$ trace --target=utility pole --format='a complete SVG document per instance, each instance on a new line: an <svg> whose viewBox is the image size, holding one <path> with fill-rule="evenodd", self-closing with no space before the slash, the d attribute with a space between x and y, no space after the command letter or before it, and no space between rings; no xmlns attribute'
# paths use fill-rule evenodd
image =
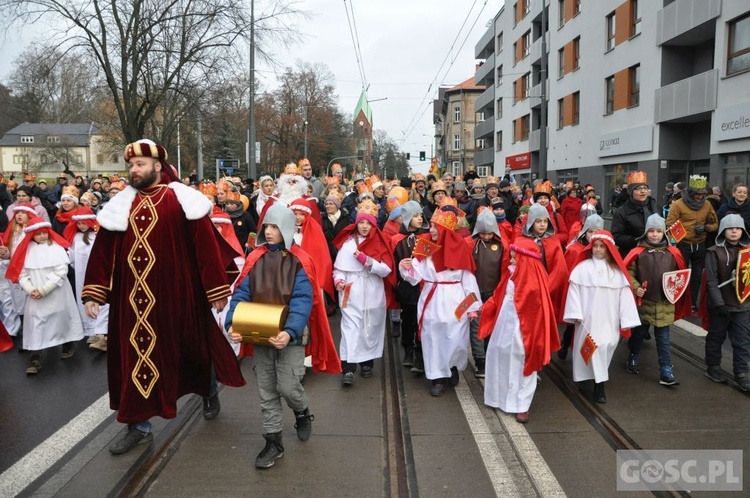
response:
<svg viewBox="0 0 750 498"><path fill-rule="evenodd" d="M202 138L202 117L199 111L198 118L197 149L198 177L199 181L204 179L203 172L203 156L202 147L203 143ZM216 180L218 181L218 177Z"/></svg>
<svg viewBox="0 0 750 498"><path fill-rule="evenodd" d="M254 74L255 68L254 45L254 0L251 0L250 51L250 64L249 109L248 149L248 176L257 180L256 155L256 144L255 115L254 97L255 93Z"/></svg>
<svg viewBox="0 0 750 498"><path fill-rule="evenodd" d="M542 52L540 73L541 79L541 108L540 131L540 145L538 171L539 179L547 178L547 97L546 92L547 70L547 48L546 44L547 24L547 10L543 1L542 5L543 9L542 14L542 37L541 48Z"/></svg>

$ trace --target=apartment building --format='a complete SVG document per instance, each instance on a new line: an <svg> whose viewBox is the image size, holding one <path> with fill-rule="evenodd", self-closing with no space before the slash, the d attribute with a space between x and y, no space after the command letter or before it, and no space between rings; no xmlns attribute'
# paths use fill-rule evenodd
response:
<svg viewBox="0 0 750 498"><path fill-rule="evenodd" d="M496 175L510 169L519 179L535 179L540 173L555 182L571 180L594 184L608 206L614 186L623 182L630 171L646 170L655 197L660 198L666 182L684 180L691 174L707 174L710 183L728 189L736 182L746 182L750 166L750 2L738 0L516 0L501 8L475 47L475 56L485 61L475 74L475 80L488 88L477 101L477 111L484 111L486 120L477 126L476 137L485 139L486 147L475 155L476 166L491 164ZM542 118L545 105L546 128Z"/></svg>
<svg viewBox="0 0 750 498"><path fill-rule="evenodd" d="M445 165L445 171L455 176L475 168L474 161L475 150L485 149L484 139L474 140L475 128L478 122L482 122L484 118L482 114L475 111L475 102L485 89L482 85L475 85L474 76L454 86L439 88L438 99L433 101L435 132L436 157ZM484 166L477 172L482 176L488 176L490 167Z"/></svg>

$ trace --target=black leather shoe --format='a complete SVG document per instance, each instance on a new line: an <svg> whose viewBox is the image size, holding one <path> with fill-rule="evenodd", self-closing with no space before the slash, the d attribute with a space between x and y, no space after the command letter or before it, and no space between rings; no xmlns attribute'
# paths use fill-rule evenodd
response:
<svg viewBox="0 0 750 498"><path fill-rule="evenodd" d="M203 416L205 420L212 420L216 418L220 411L221 407L218 395L218 393L210 397L203 397Z"/></svg>
<svg viewBox="0 0 750 498"><path fill-rule="evenodd" d="M432 381L432 384L430 388L430 395L437 397L442 396L445 392L447 388L447 383L443 381Z"/></svg>
<svg viewBox="0 0 750 498"><path fill-rule="evenodd" d="M133 426L129 426L129 429L123 438L109 448L110 453L114 455L120 455L128 452L138 445L153 442L153 435L149 432L144 432L139 430Z"/></svg>
<svg viewBox="0 0 750 498"><path fill-rule="evenodd" d="M596 402L604 405L607 401L604 384L604 382L596 383L594 387L593 397Z"/></svg>
<svg viewBox="0 0 750 498"><path fill-rule="evenodd" d="M451 371L450 382L452 386L456 386L459 384L460 376L459 378L459 373L456 366L452 367L451 366Z"/></svg>

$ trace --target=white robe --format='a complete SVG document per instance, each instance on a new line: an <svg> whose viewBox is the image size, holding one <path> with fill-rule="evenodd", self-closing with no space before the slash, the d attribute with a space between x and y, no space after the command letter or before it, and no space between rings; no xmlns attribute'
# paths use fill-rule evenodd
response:
<svg viewBox="0 0 750 498"><path fill-rule="evenodd" d="M5 275L9 265L9 259L0 261L0 312L3 324L11 336L16 336L21 329L21 319L28 295L21 288L18 284L13 283L6 279ZM18 232L11 235L11 246L10 256L11 258L16 248L24 236L24 232Z"/></svg>
<svg viewBox="0 0 750 498"><path fill-rule="evenodd" d="M632 328L641 324L630 283L617 267L613 268L608 265L605 260L589 258L578 264L571 273L570 281L564 315L564 322L576 323L575 327L573 347L573 378L575 382L593 379L598 383L608 380L608 368L620 337L620 329ZM581 348L588 333L597 346L587 366L581 353Z"/></svg>
<svg viewBox="0 0 750 498"><path fill-rule="evenodd" d="M341 326L341 339L339 349L340 360L352 363L358 363L382 357L384 346L387 310L383 279L391 273L392 269L385 263L373 260L369 271L353 255L358 246L353 238L348 238L339 251L335 261L333 275L334 281L343 280L347 284L352 284L348 296L346 306L344 306L345 292L339 292L339 305L342 313Z"/></svg>
<svg viewBox="0 0 750 498"><path fill-rule="evenodd" d="M63 248L55 244L38 244L32 241L29 245L24 266L20 273L19 283L26 293L30 294L34 289L38 289L44 296L40 299L27 299L24 315L23 349L36 351L84 338L82 323L75 303L72 288L67 278L69 257Z"/></svg>
<svg viewBox="0 0 750 498"><path fill-rule="evenodd" d="M486 405L501 409L507 413L523 413L529 410L537 384L537 371L524 377L525 351L519 320L514 302L515 283L509 279L507 285L505 297L488 344L486 355L486 377L484 393L484 401Z"/></svg>
<svg viewBox="0 0 750 498"><path fill-rule="evenodd" d="M74 269L75 279L75 299L81 319L85 336L102 335L107 335L108 329L109 303L99 306L99 313L96 319L90 318L87 314L84 305L81 300L82 291L91 250L97 234L93 230L89 230L89 245L84 243L83 238L84 234L80 231L76 233L72 244L69 250L70 258L70 262Z"/></svg>
<svg viewBox="0 0 750 498"><path fill-rule="evenodd" d="M224 326L229 309L229 304L227 304L221 312L217 312L215 308L211 308L214 317L228 342L234 351L235 355L239 355L243 343L235 343L230 340L228 333ZM242 272L245 260L244 257L236 256L234 261L238 269L238 278L231 284L230 288L233 293L238 283L239 276Z"/></svg>
<svg viewBox="0 0 750 498"><path fill-rule="evenodd" d="M468 312L480 310L482 304L479 289L474 275L470 271L449 269L437 273L431 256L420 262L416 258L412 259L412 272L399 267L402 277L413 286L425 281L418 300L417 320L424 315L421 334L421 339L426 378L431 380L451 377L450 368L454 366L463 371L468 366L469 327ZM454 313L461 302L473 291L477 299L458 320ZM425 302L430 290L437 287L425 311ZM455 282L448 284L440 284L435 282Z"/></svg>

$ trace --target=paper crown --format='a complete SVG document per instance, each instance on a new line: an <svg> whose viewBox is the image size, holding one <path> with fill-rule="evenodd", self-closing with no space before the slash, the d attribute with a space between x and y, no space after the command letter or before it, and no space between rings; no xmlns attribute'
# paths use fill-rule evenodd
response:
<svg viewBox="0 0 750 498"><path fill-rule="evenodd" d="M458 225L458 219L455 213L448 211L444 211L441 209L437 209L434 213L430 221L447 229L453 232Z"/></svg>
<svg viewBox="0 0 750 498"><path fill-rule="evenodd" d="M432 183L431 190L434 193L440 191L447 192L447 189L444 181L440 180L439 180Z"/></svg>
<svg viewBox="0 0 750 498"><path fill-rule="evenodd" d="M379 208L380 206L372 201L368 197L361 202L359 204L356 209L357 214L367 214L372 216L377 219L378 215Z"/></svg>
<svg viewBox="0 0 750 498"><path fill-rule="evenodd" d="M68 195L76 199L78 199L79 193L79 189L75 186L72 185L70 186L63 187L62 192L62 196Z"/></svg>
<svg viewBox="0 0 750 498"><path fill-rule="evenodd" d="M500 181L498 177L492 176L488 176L486 179L486 185L494 184L495 186L499 185Z"/></svg>
<svg viewBox="0 0 750 498"><path fill-rule="evenodd" d="M292 163L290 162L285 165L283 172L283 174L291 174L298 175L300 174L300 170L296 163Z"/></svg>
<svg viewBox="0 0 750 498"><path fill-rule="evenodd" d="M541 194L545 194L548 196L552 196L553 188L551 182L545 181L546 182L541 182L535 186L534 191L535 196Z"/></svg>
<svg viewBox="0 0 750 498"><path fill-rule="evenodd" d="M366 181L362 181L356 185L356 189L358 194L362 194L368 192L372 193L371 192L373 191L371 185Z"/></svg>
<svg viewBox="0 0 750 498"><path fill-rule="evenodd" d="M705 190L707 187L707 178L703 176L699 175L690 175L688 182L689 187L693 188L697 190Z"/></svg>
<svg viewBox="0 0 750 498"><path fill-rule="evenodd" d="M390 197L386 202L386 212L390 214L395 208L401 205L401 204L398 198L394 197Z"/></svg>
<svg viewBox="0 0 750 498"><path fill-rule="evenodd" d="M645 171L635 171L628 174L627 181L628 184L648 184L648 177Z"/></svg>
<svg viewBox="0 0 750 498"><path fill-rule="evenodd" d="M120 180L120 176L117 174L113 174L113 175L109 177L110 183L119 181Z"/></svg>
<svg viewBox="0 0 750 498"><path fill-rule="evenodd" d="M337 163L333 163L330 169L331 173L342 172L343 172L343 170L341 164Z"/></svg>
<svg viewBox="0 0 750 498"><path fill-rule="evenodd" d="M235 188L233 188L226 191L226 201L242 202L241 201L241 196L240 191Z"/></svg>
<svg viewBox="0 0 750 498"><path fill-rule="evenodd" d="M26 174L24 177L24 181L29 181L34 182L36 181L36 177L34 175L30 174Z"/></svg>
<svg viewBox="0 0 750 498"><path fill-rule="evenodd" d="M458 207L458 203L456 198L445 196L439 204L439 208L442 208L446 206L452 206L455 210L457 216L459 219L459 223L461 218L466 218L466 213Z"/></svg>
<svg viewBox="0 0 750 498"><path fill-rule="evenodd" d="M214 197L217 195L218 188L214 183L209 180L205 180L198 185L199 191L203 194L207 196Z"/></svg>
<svg viewBox="0 0 750 498"><path fill-rule="evenodd" d="M232 186L231 182L226 180L222 178L216 182L216 187L218 190L222 190L228 193Z"/></svg>
<svg viewBox="0 0 750 498"><path fill-rule="evenodd" d="M422 173L419 172L414 174L412 179L413 179L414 182L420 182L418 181L426 182L426 179L423 173Z"/></svg>

